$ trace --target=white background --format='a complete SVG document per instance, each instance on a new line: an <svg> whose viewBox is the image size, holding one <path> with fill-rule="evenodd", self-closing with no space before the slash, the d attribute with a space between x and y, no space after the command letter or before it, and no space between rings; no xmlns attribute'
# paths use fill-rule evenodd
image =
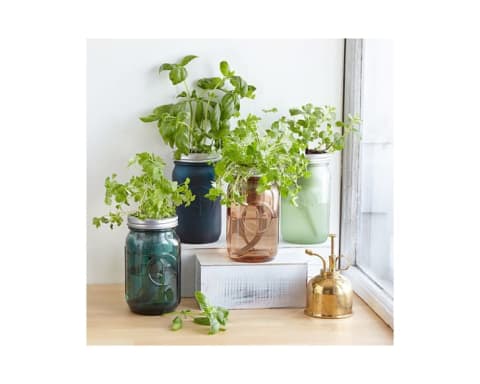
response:
<svg viewBox="0 0 480 384"><path fill-rule="evenodd" d="M218 63L222 60L228 60L232 69L249 83L257 87L255 100L244 99L242 106L242 116L250 112L263 117L262 109L277 107L280 113L287 115L289 108L297 107L310 102L316 105L330 104L337 108L337 117L341 120L343 99L343 67L344 39L288 39L266 40L216 39L201 40L197 39L151 39L147 40L88 40L87 46L87 227L88 283L119 283L124 281L124 241L128 230L125 225L112 231L108 226L98 229L91 225L91 217L104 215L109 209L103 203L105 177L117 172L119 181L125 181L131 173L127 173L126 164L135 153L146 151L153 152L163 157L167 164L164 172L170 177L173 163L171 149L162 143L155 123L144 124L138 117L149 114L154 107L172 102L184 86L172 86L166 73L158 74L158 66L165 62L176 62L188 54L200 56L187 66L190 81L203 77L218 76ZM339 190L338 153L332 167L333 192L331 222L331 231L338 233ZM222 217L223 226L226 220Z"/></svg>
<svg viewBox="0 0 480 384"><path fill-rule="evenodd" d="M228 7L225 1L165 3L139 1L70 2L46 0L0 3L0 35L2 51L0 78L2 187L0 193L3 204L1 288L3 313L0 331L3 358L1 382L98 383L170 380L171 384L188 381L213 382L212 376L228 383L263 382L285 382L306 383L319 378L341 383L478 382L478 358L475 352L479 340L478 281L478 223L479 211L478 154L479 132L477 120L480 58L477 48L478 18L474 3L463 1L430 3L404 0L397 5L384 1L323 2L319 1L272 2L246 1ZM86 37L191 37L200 35L238 37L391 37L395 39L395 179L394 183L395 209L395 347L264 347L199 347L86 347L85 328L86 234Z"/></svg>

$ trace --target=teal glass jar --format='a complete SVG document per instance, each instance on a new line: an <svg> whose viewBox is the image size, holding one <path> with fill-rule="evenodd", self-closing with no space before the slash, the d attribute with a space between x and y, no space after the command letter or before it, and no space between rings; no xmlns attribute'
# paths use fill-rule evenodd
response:
<svg viewBox="0 0 480 384"><path fill-rule="evenodd" d="M125 297L130 310L135 313L146 315L158 315L175 310L180 301L181 295L180 283L181 273L181 247L179 238L175 231L178 221L177 217L158 220L140 220L134 217L130 216L127 224L130 230L126 238L125 251Z"/></svg>
<svg viewBox="0 0 480 384"><path fill-rule="evenodd" d="M301 190L298 196L298 207L293 206L287 199L282 198L281 213L281 232L283 240L288 242L300 244L313 244L322 243L327 240L329 232L330 208L330 193L331 183L330 166L332 154L315 154L313 155L306 155L310 162L308 168L311 174L311 177L300 180Z"/></svg>

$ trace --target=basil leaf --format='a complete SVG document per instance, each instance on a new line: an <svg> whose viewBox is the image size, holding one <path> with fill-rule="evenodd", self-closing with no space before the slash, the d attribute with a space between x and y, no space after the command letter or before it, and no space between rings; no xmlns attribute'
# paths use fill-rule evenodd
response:
<svg viewBox="0 0 480 384"><path fill-rule="evenodd" d="M210 121L212 130L217 131L219 127L219 124L221 113L219 105L218 104L211 110L210 115Z"/></svg>
<svg viewBox="0 0 480 384"><path fill-rule="evenodd" d="M173 320L171 325L171 329L172 331L176 331L182 328L183 326L183 320L178 316L176 316Z"/></svg>
<svg viewBox="0 0 480 384"><path fill-rule="evenodd" d="M159 68L159 73L165 70L169 70L173 69L173 65L171 64L166 63L162 64Z"/></svg>
<svg viewBox="0 0 480 384"><path fill-rule="evenodd" d="M184 66L190 62L194 59L198 57L199 56L192 55L188 55L181 59L181 60L179 64L180 66Z"/></svg>
<svg viewBox="0 0 480 384"><path fill-rule="evenodd" d="M204 120L204 112L203 103L202 101L198 101L196 102L195 117L196 124L200 126L202 121Z"/></svg>
<svg viewBox="0 0 480 384"><path fill-rule="evenodd" d="M143 122L150 122L157 121L162 117L156 114L152 114L147 116L141 117L140 116L140 120Z"/></svg>
<svg viewBox="0 0 480 384"><path fill-rule="evenodd" d="M220 329L220 325L218 321L215 317L213 317L213 316L209 318L210 322L210 329L208 333L210 335L218 333L219 329Z"/></svg>
<svg viewBox="0 0 480 384"><path fill-rule="evenodd" d="M225 120L221 121L219 130L217 136L218 138L222 138L226 136L227 136L230 131L230 123L227 121L229 120Z"/></svg>
<svg viewBox="0 0 480 384"><path fill-rule="evenodd" d="M209 90L217 89L218 88L222 87L224 84L224 80L218 77L213 77L211 78L203 78L198 80L197 82L197 86L202 89Z"/></svg>
<svg viewBox="0 0 480 384"><path fill-rule="evenodd" d="M248 98L253 99L255 98L255 94L254 93L256 89L256 87L252 85L248 85L248 88L246 96Z"/></svg>
<svg viewBox="0 0 480 384"><path fill-rule="evenodd" d="M169 77L173 85L180 83L186 79L187 75L187 71L184 67L180 66L176 66L169 72Z"/></svg>
<svg viewBox="0 0 480 384"><path fill-rule="evenodd" d="M235 99L234 95L230 92L224 95L221 101L221 120L225 120L230 118L233 114L235 110Z"/></svg>
<svg viewBox="0 0 480 384"><path fill-rule="evenodd" d="M156 107L153 111L154 114L161 115L164 113L169 113L172 107L172 104L166 104L168 105L163 105Z"/></svg>
<svg viewBox="0 0 480 384"><path fill-rule="evenodd" d="M248 91L248 85L246 81L244 80L239 76L234 76L230 78L230 83L241 96L244 97L247 95Z"/></svg>
<svg viewBox="0 0 480 384"><path fill-rule="evenodd" d="M209 304L208 304L206 296L200 291L196 291L195 290L194 295L198 303L200 308L202 311L207 312L209 308Z"/></svg>
<svg viewBox="0 0 480 384"><path fill-rule="evenodd" d="M183 153L188 153L189 151L189 136L188 127L181 121L177 121L176 127L175 142L177 149L181 151Z"/></svg>
<svg viewBox="0 0 480 384"><path fill-rule="evenodd" d="M221 61L219 67L220 65L220 70L223 75L227 77L231 75L230 70L229 64L225 61Z"/></svg>
<svg viewBox="0 0 480 384"><path fill-rule="evenodd" d="M209 326L210 325L210 321L208 317L195 317L193 320L194 323L201 325Z"/></svg>
<svg viewBox="0 0 480 384"><path fill-rule="evenodd" d="M173 301L174 297L174 293L172 289L170 288L168 288L165 292L165 297L166 301L171 302Z"/></svg>

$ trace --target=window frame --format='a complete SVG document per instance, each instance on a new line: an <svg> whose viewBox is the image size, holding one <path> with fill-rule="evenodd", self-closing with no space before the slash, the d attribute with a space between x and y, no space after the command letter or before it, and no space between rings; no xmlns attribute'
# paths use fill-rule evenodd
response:
<svg viewBox="0 0 480 384"><path fill-rule="evenodd" d="M360 217L360 201L361 193L360 182L361 178L360 161L360 140L362 129L362 124L360 128L360 135L349 135L346 139L341 161L340 231L340 252L354 260L352 265L345 273L351 280L354 291L359 296L393 329L393 298L377 283L356 264L358 244ZM364 68L365 46L363 39L345 39L344 75L344 91L343 118L345 119L349 114L363 116Z"/></svg>

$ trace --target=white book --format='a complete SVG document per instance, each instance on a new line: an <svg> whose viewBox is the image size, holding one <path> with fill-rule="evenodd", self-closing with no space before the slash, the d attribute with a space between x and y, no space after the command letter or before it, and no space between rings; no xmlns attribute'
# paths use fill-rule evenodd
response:
<svg viewBox="0 0 480 384"><path fill-rule="evenodd" d="M305 307L306 303L306 286L308 274L308 265L303 257L297 257L290 252L279 252L275 259L269 262L261 263L243 263L233 261L227 257L226 249L207 249L196 252L195 289L202 291L213 305L218 305L230 309L262 308Z"/></svg>

